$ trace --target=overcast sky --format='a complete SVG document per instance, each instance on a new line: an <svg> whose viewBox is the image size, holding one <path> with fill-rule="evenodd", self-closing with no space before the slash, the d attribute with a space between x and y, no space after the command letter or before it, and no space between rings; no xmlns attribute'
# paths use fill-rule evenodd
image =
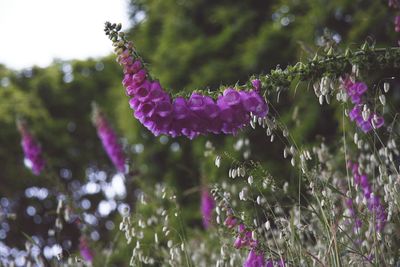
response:
<svg viewBox="0 0 400 267"><path fill-rule="evenodd" d="M33 65L45 66L51 63L54 58L65 59L81 59L106 55L112 51L111 43L103 33L104 21L121 22L127 29L128 19L127 0L0 0L0 62L14 69L19 69L29 67Z"/></svg>

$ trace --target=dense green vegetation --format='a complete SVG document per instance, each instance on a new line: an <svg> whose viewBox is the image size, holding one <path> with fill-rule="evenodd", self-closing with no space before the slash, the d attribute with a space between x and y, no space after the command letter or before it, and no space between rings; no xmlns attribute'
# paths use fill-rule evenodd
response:
<svg viewBox="0 0 400 267"><path fill-rule="evenodd" d="M129 156L131 172L126 178L127 196L115 198L116 203L128 203L134 212L134 200L139 188L152 192L155 183L164 182L176 192L186 233L190 237L202 236L200 207L200 186L214 183L226 177L230 167L247 156L262 167L254 169L255 175L263 176L268 171L278 189L288 182L287 194L276 194L268 187L264 192L272 203L280 202L283 206L307 201L306 197L297 200L299 191L305 191L305 185L298 182L299 173L282 160L283 143L270 142L263 129L247 129L235 136L214 136L200 137L192 141L185 138L155 137L134 119L121 83L122 71L115 61L115 56L111 55L105 58L56 62L45 68L34 67L16 71L0 65L0 198L10 200L17 219L7 219L10 229L1 241L9 246L23 249L27 236L41 236L44 242L55 242L48 235L48 229L54 227L57 194L64 192L71 194L88 181L91 173L106 172L105 181L110 182L116 171L103 150L91 121L91 104L94 100L100 105L123 140L124 147ZM187 94L195 90L214 90L222 86L246 83L253 74L269 73L272 69L281 68L314 58L315 54L325 54L330 47L343 52L346 48L357 49L366 41L378 47L396 46L397 37L393 29L393 16L385 1L311 0L304 1L292 0L267 1L261 0L238 1L132 0L130 14L134 25L129 31L129 37L148 64L152 76L157 78L173 94ZM312 84L300 82L281 94L279 104L274 100L270 107L290 129L293 139L306 147L320 142L323 138L327 141L339 139L342 134L341 107L338 103L321 108L313 93ZM123 235L118 234L121 217L116 210L103 219L96 210L100 201L107 197L102 190L94 194L73 196L71 206L75 211L93 214L99 218L99 223L80 229L73 223L67 223L59 238L72 241L70 252L76 254L80 232L88 234L97 230L100 236L93 246L100 256L103 248L114 249L109 266L128 266L133 246L127 246ZM49 168L40 176L33 176L24 165L19 135L14 122L18 116L25 118L31 129L42 145ZM26 189L34 186L48 189L50 193L45 201L27 197ZM392 69L366 76L370 84L377 84L381 78L395 75ZM34 206L41 219L35 222L34 217L26 213L27 206ZM224 155L224 162L221 168L214 168L215 155ZM90 208L84 211L80 203L85 198L91 202ZM104 256L95 258L95 266L103 266ZM391 90L395 104L399 99L399 93ZM116 226L110 230L105 226L110 219ZM398 80L393 80L392 88L398 87ZM210 157L205 156L206 151L212 151Z"/></svg>

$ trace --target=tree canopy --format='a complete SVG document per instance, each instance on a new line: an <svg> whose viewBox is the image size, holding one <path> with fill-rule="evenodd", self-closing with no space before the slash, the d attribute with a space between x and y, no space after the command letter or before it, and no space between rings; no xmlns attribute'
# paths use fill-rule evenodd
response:
<svg viewBox="0 0 400 267"><path fill-rule="evenodd" d="M220 135L201 136L192 141L184 137L154 136L134 118L121 82L123 78L122 70L115 61L115 54L102 58L54 62L46 68L34 67L22 70L12 70L0 64L0 223L0 243L23 250L28 236L44 247L59 243L73 255L78 250L80 235L88 236L98 256L94 260L94 266L102 266L106 259L109 266L128 266L134 244L128 244L118 228L123 208L129 206L133 216L146 218L155 207L138 205L136 198L145 192L149 195L163 191L154 184L161 183L172 188L171 199L166 205L179 207L179 219L171 218L171 225L182 227L189 246L195 246L196 238L206 240L212 251L221 245L212 240L227 235L216 232L205 236L199 206L202 188L218 184L223 188L225 183L241 188L246 182L226 178L228 171L242 167L250 169L253 177L274 178L269 186L261 189L267 201L273 208L278 202L286 214L293 212L289 207L307 205L311 198L307 193L309 185L301 180L302 174L283 158L282 152L287 148L285 142L272 142L271 134L266 135L266 129L247 127L236 136ZM351 53L364 47L381 48L396 46L398 38L393 25L394 12L388 8L386 1L310 0L243 1L177 0L131 0L129 13L134 26L128 31L128 37L142 56L152 76L160 81L170 94L187 96L194 91L213 91L230 86L246 84L255 75L263 75L327 55L330 50L338 55L344 54L347 48ZM343 104L336 102L321 107L313 92L313 81L293 80L282 92L267 96L271 112L288 128L293 142L307 148L342 139L344 130L353 127L351 123L343 120ZM118 135L129 160L129 174L120 178L102 146L92 122L91 104L97 102ZM41 144L47 165L43 175L35 176L25 167L21 141L15 122L17 118L25 118L31 131ZM391 66L377 70L361 69L361 78L372 88L379 88L389 79L391 88L388 97L394 110L399 101L398 60ZM65 226L58 235L49 233L58 217L56 213L57 201L63 198L77 217L69 221L63 220ZM250 203L238 203L240 207L258 218L269 217ZM125 188L121 192L109 188L122 180ZM213 260L205 257L199 264L190 266L209 266ZM332 153L340 154L343 146L335 145L330 148ZM215 167L215 157L222 158L223 165L219 168ZM109 212L100 212L99 205L107 205ZM3 215L16 213L15 219ZM102 250L112 251L111 257L106 253ZM300 259L293 259L294 264L300 263ZM57 263L48 258L49 264Z"/></svg>

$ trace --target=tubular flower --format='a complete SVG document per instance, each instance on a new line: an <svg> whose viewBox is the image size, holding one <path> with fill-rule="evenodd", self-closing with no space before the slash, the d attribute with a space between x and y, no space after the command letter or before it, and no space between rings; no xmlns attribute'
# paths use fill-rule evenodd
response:
<svg viewBox="0 0 400 267"><path fill-rule="evenodd" d="M286 266L284 260L280 259L277 261L270 259L266 261L265 258L264 253L259 251L260 245L258 241L254 239L251 230L248 229L244 223L240 222L238 218L233 215L231 210L228 210L226 220L225 218L224 224L227 228L233 230L236 235L236 238L233 245L236 249L250 249L249 255L246 260L243 264L244 267L269 267L278 266L282 267Z"/></svg>
<svg viewBox="0 0 400 267"><path fill-rule="evenodd" d="M214 207L215 207L215 203L213 198L207 189L203 189L202 191L201 198L201 208L203 223L204 228L206 228L207 229L210 225L212 219L212 215Z"/></svg>
<svg viewBox="0 0 400 267"><path fill-rule="evenodd" d="M80 248L80 253L83 259L87 262L92 262L94 257L94 255L92 251L88 245L88 242L86 238L82 236L80 239L79 250Z"/></svg>
<svg viewBox="0 0 400 267"><path fill-rule="evenodd" d="M342 85L346 91L346 92L354 106L349 113L349 117L351 121L355 121L357 126L365 133L367 133L373 129L373 128L378 129L384 125L384 121L383 117L378 115L377 113L373 113L364 118L362 114L363 103L362 98L364 94L368 89L367 85L362 82L352 82L348 77L342 80Z"/></svg>
<svg viewBox="0 0 400 267"><path fill-rule="evenodd" d="M42 150L40 145L30 132L25 122L21 120L17 120L17 126L21 136L21 143L23 150L26 164L31 170L34 175L39 175L45 167L45 162L42 156Z"/></svg>
<svg viewBox="0 0 400 267"><path fill-rule="evenodd" d="M234 217L230 215L231 216L229 216L225 219L224 224L228 229L230 229L236 226L237 222L237 219Z"/></svg>
<svg viewBox="0 0 400 267"><path fill-rule="evenodd" d="M238 91L232 88L228 88L215 100L210 97L198 93L194 93L187 99L180 97L173 99L167 94L158 81L151 79L141 60L134 49L132 44L121 37L118 41L113 42L117 47L118 61L123 68L124 76L122 83L125 88L126 93L130 98L130 106L134 111L134 116L149 130L156 136L162 134L174 137L182 135L192 139L200 135L204 135L212 133L217 134L235 134L241 129L250 123L251 115L262 118L266 116L268 112L268 108L267 104L259 92L261 85L260 80L254 80L252 83L253 88L247 91ZM106 24L106 31L110 36L119 31L115 31L110 24Z"/></svg>
<svg viewBox="0 0 400 267"><path fill-rule="evenodd" d="M375 220L375 227L378 232L382 232L386 223L387 219L387 214L384 207L381 202L379 195L373 194L372 187L368 180L367 175L360 173L358 163L348 162L348 168L352 171L354 182L354 184L360 187L362 191L363 195L367 202L367 206L369 211L373 213ZM357 228L361 227L361 221L356 220L355 225ZM347 204L352 204L352 202L351 202Z"/></svg>
<svg viewBox="0 0 400 267"><path fill-rule="evenodd" d="M118 171L125 173L126 171L126 165L125 167L126 158L121 145L118 141L118 137L106 118L104 114L100 111L98 107L94 103L93 108L93 122L97 129L97 133L103 145L104 149L108 155L110 159Z"/></svg>
<svg viewBox="0 0 400 267"><path fill-rule="evenodd" d="M269 261L266 263L264 254L256 251L251 249L246 260L243 265L243 267L267 267L272 266L274 265L269 263L272 263Z"/></svg>
<svg viewBox="0 0 400 267"><path fill-rule="evenodd" d="M270 259L266 260L265 257L264 253L256 251L257 250L251 249L253 250L250 250L247 258L243 265L243 267L273 267L275 266L284 267L286 266L285 261L281 259L277 261L272 260Z"/></svg>
<svg viewBox="0 0 400 267"><path fill-rule="evenodd" d="M234 243L234 247L238 249L244 247L254 248L257 246L258 242L252 238L252 234L251 231L247 230L245 225L243 224L239 224L238 229L238 234Z"/></svg>

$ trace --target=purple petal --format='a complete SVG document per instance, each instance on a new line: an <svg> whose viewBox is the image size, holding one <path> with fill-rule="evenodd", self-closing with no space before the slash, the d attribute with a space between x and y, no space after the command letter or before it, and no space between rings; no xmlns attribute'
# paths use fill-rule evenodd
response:
<svg viewBox="0 0 400 267"><path fill-rule="evenodd" d="M237 105L241 103L241 100L239 92L231 88L227 88L223 93L224 94L217 99L220 101L221 101L229 106L233 106ZM219 103L218 104L219 106Z"/></svg>
<svg viewBox="0 0 400 267"><path fill-rule="evenodd" d="M351 111L350 110L349 116L351 121L352 121L356 120L360 118L362 119L361 112L361 107L360 105L356 105L356 107L355 105Z"/></svg>
<svg viewBox="0 0 400 267"><path fill-rule="evenodd" d="M157 80L156 82L152 82L151 85L148 96L148 99L155 102L162 100L170 101L168 94L164 92L159 82Z"/></svg>
<svg viewBox="0 0 400 267"><path fill-rule="evenodd" d="M261 81L258 79L254 79L252 82L252 84L254 88L255 91L260 92L261 86Z"/></svg>
<svg viewBox="0 0 400 267"><path fill-rule="evenodd" d="M173 107L169 101L160 101L156 103L155 110L154 112L158 114L161 117L165 117L171 114L173 110Z"/></svg>
<svg viewBox="0 0 400 267"><path fill-rule="evenodd" d="M362 82L357 83L355 84L356 86L356 92L359 94L357 95L362 95L364 93L368 90L368 88L366 84Z"/></svg>

